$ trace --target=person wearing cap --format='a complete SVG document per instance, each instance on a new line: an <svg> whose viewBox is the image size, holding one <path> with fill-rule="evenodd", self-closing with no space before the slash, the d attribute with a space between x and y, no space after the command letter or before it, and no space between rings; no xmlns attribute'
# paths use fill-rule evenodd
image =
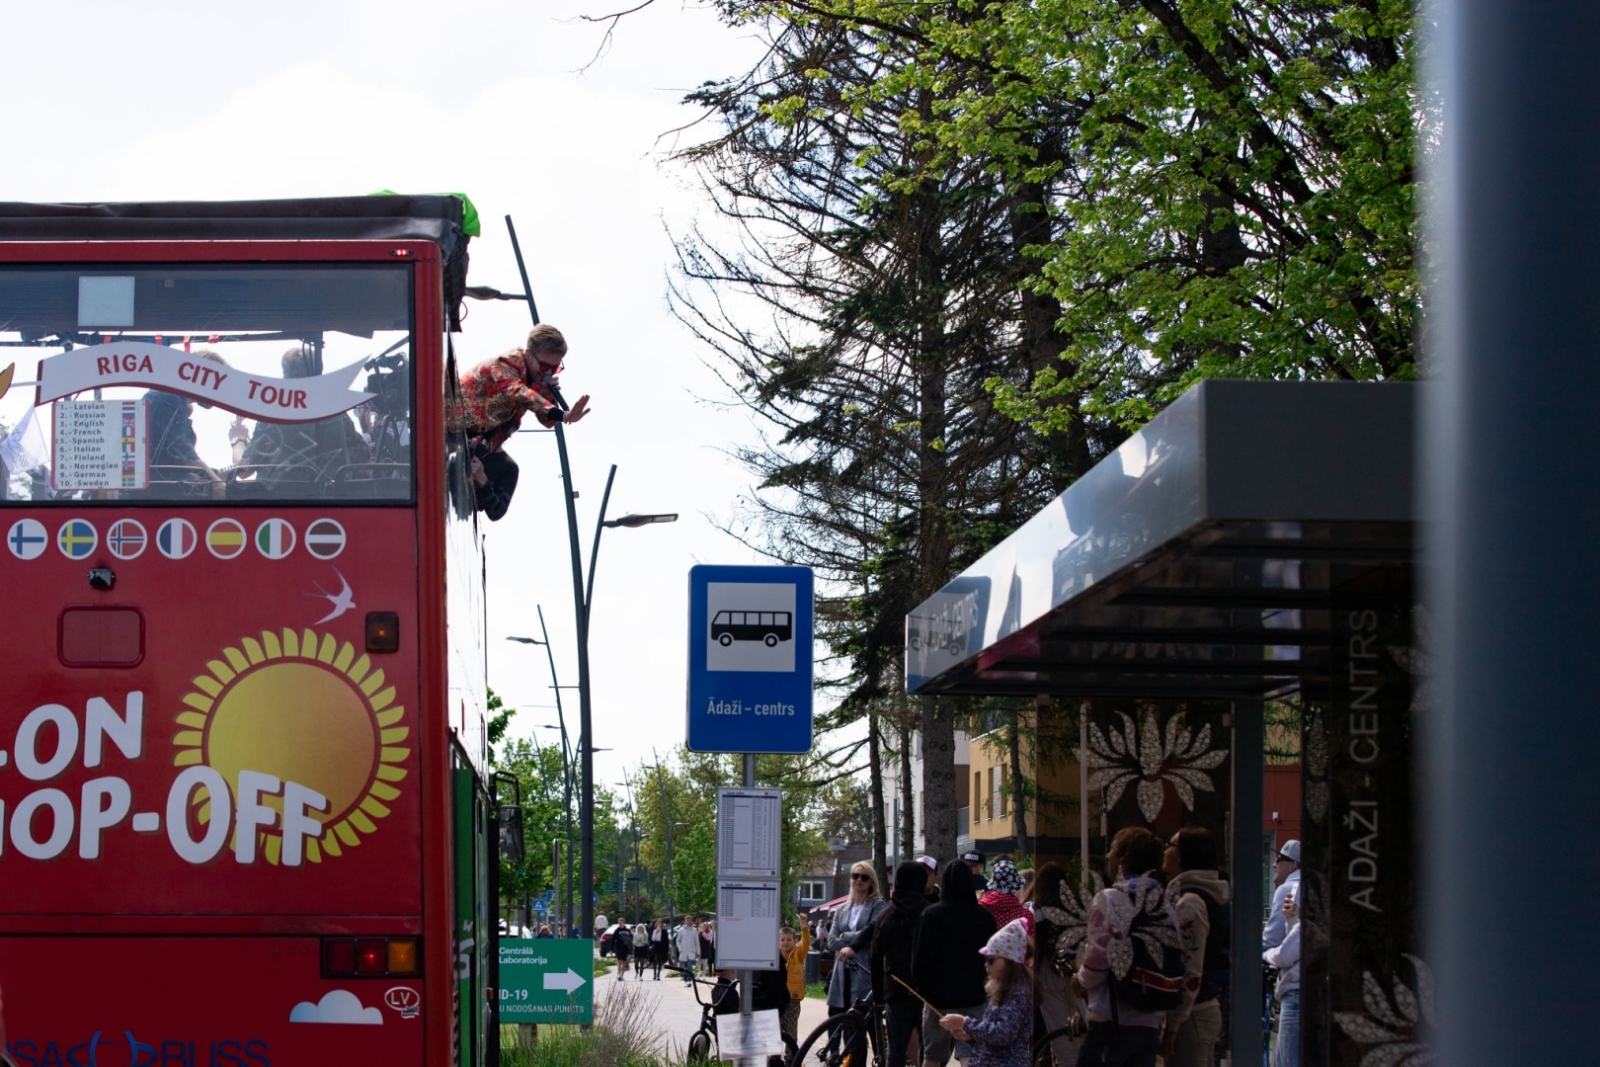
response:
<svg viewBox="0 0 1600 1067"><path fill-rule="evenodd" d="M1029 965L1033 957L1033 944L1027 925L1016 918L997 931L979 952L985 959L987 999L983 1016L976 1018L958 1013L948 1013L939 1020L940 1027L972 1047L967 1067L1027 1067L1031 1057L1031 1033L1033 1013L1032 976Z"/></svg>
<svg viewBox="0 0 1600 1067"><path fill-rule="evenodd" d="M1033 915L1022 904L1017 894L1023 887L1024 881L1014 861L1006 856L996 860L993 865L989 891L982 895L979 902L994 915L997 927L1002 927L1014 920L1020 920L1024 922L1031 937L1033 933Z"/></svg>
<svg viewBox="0 0 1600 1067"><path fill-rule="evenodd" d="M926 882L924 894L930 904L939 902L938 872L939 868L938 861L930 855L925 854L917 857L916 862L927 868Z"/></svg>
<svg viewBox="0 0 1600 1067"><path fill-rule="evenodd" d="M970 851L963 854L961 858L970 868L973 878L973 889L980 895L988 890L988 881L984 874L985 857L982 853L975 851Z"/></svg>
<svg viewBox="0 0 1600 1067"><path fill-rule="evenodd" d="M1284 911L1285 900L1292 894L1298 895L1298 887L1301 877L1299 866L1301 854L1301 841L1290 839L1278 852L1274 867L1274 881L1275 889L1268 921L1263 929L1262 938L1262 950L1275 949L1284 942L1288 929Z"/></svg>
<svg viewBox="0 0 1600 1067"><path fill-rule="evenodd" d="M1273 997L1278 1003L1280 1011L1274 1057L1275 1067L1300 1067L1300 965L1302 956L1301 943L1303 924L1299 920L1298 893L1293 893L1284 901L1284 913L1290 929L1281 945L1263 952L1263 961L1278 971Z"/></svg>

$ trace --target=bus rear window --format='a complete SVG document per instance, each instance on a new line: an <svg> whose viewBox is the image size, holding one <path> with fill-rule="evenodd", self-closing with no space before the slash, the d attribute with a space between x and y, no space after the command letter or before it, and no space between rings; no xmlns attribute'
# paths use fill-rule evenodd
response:
<svg viewBox="0 0 1600 1067"><path fill-rule="evenodd" d="M222 266L217 265L0 266L0 371L13 362L15 383L0 401L0 482L7 503L180 501L191 506L214 502L410 502L413 493L412 432L413 407L411 269L408 265Z"/></svg>

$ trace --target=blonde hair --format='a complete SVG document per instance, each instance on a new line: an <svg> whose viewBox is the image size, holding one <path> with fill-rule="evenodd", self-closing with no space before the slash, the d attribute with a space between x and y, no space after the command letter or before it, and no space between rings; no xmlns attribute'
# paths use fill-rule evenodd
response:
<svg viewBox="0 0 1600 1067"><path fill-rule="evenodd" d="M855 874L859 870L868 874L872 885L865 893L861 902L869 901L880 896L878 876L872 864L866 861L858 861L851 866L851 873ZM856 896L856 886L852 879L849 898L852 904L858 903Z"/></svg>
<svg viewBox="0 0 1600 1067"><path fill-rule="evenodd" d="M546 352L563 358L567 353L568 347L563 335L557 328L548 324L541 324L532 328L528 335L525 350L530 354Z"/></svg>

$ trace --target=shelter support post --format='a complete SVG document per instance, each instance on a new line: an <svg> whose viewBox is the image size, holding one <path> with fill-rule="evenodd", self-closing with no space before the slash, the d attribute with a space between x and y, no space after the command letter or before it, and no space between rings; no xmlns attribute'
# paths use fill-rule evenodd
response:
<svg viewBox="0 0 1600 1067"><path fill-rule="evenodd" d="M1426 712L1427 772L1425 783L1428 963L1438 983L1437 1020L1430 1003L1417 1041L1434 1041L1438 1062L1461 1066L1595 1062L1594 983L1559 980L1569 962L1600 957L1600 913L1592 908L1600 786L1593 763L1600 744L1600 718L1593 711L1600 673L1595 647L1600 581L1594 533L1600 522L1600 360L1600 275L1593 260L1600 241L1600 139L1600 9L1545 0L1464 0L1442 6L1430 46L1447 119L1430 235L1442 278L1430 299L1432 384L1425 425L1429 606L1437 639L1437 677ZM1543 872L1584 905L1536 904Z"/></svg>
<svg viewBox="0 0 1600 1067"><path fill-rule="evenodd" d="M1232 708L1233 733L1232 774L1228 852L1233 893L1231 967L1232 988L1230 1030L1234 1067L1251 1067L1262 1062L1263 1040L1262 1015L1264 992L1260 965L1264 882L1262 839L1263 835L1264 713L1261 699L1234 701Z"/></svg>

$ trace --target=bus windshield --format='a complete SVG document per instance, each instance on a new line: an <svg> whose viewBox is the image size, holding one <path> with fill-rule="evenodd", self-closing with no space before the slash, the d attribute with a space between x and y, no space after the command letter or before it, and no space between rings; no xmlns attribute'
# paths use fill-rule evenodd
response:
<svg viewBox="0 0 1600 1067"><path fill-rule="evenodd" d="M56 265L0 266L0 374L14 361L13 386L0 399L0 485L9 504L177 501L201 507L209 502L409 502L412 498L412 278L410 265Z"/></svg>

